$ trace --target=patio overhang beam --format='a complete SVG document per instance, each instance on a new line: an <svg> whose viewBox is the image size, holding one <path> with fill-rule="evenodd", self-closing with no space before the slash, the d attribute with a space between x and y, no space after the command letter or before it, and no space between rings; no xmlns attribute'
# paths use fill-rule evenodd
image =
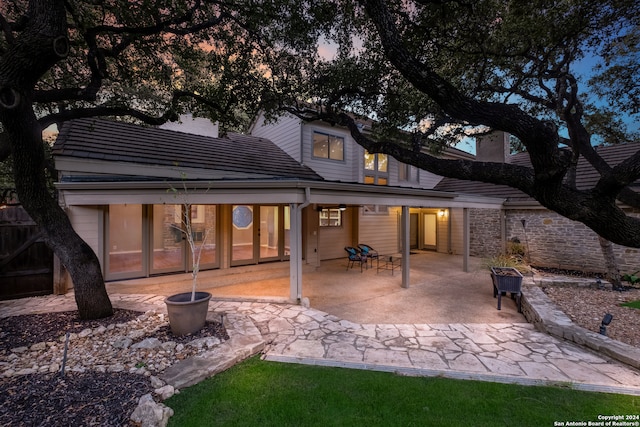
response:
<svg viewBox="0 0 640 427"><path fill-rule="evenodd" d="M169 204L177 203L176 193L170 190L179 187L187 187L187 194L180 196L179 200L200 204L300 204L307 201L316 204L343 204L354 206L377 204L391 206L405 206L430 208L485 207L499 208L505 200L430 190L358 184L279 179L279 180L238 180L205 182L201 181L167 182L145 181L105 182L60 182L55 185L60 190L66 205L101 205L118 203ZM310 196L304 193L309 188Z"/></svg>

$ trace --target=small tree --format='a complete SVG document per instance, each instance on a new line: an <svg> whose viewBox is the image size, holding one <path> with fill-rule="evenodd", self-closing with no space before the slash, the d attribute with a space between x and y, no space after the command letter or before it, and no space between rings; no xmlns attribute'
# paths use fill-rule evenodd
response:
<svg viewBox="0 0 640 427"><path fill-rule="evenodd" d="M192 210L194 204L189 201L188 196L189 191L186 182L186 174L182 172L180 174L182 181L182 192L172 186L168 191L173 192L177 198L181 198L181 205L182 211L180 217L180 225L172 224L173 228L184 234L190 249L192 265L192 284L191 301L195 301L195 294L197 286L197 277L199 273L202 253L206 243L209 232L208 228L205 226L203 234L202 241L198 244L195 237L196 235L193 225Z"/></svg>
<svg viewBox="0 0 640 427"><path fill-rule="evenodd" d="M172 226L184 234L189 245L192 263L192 282L191 301L195 301L195 296L197 285L197 277L199 272L201 256L208 236L208 229L205 227L202 240L200 244L197 244L193 227L192 216L192 203L186 202L182 204L181 222L182 228L174 224Z"/></svg>

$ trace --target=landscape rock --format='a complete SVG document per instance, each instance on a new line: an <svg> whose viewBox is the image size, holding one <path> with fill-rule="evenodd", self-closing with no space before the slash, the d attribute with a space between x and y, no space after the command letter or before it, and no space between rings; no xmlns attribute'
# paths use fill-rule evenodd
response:
<svg viewBox="0 0 640 427"><path fill-rule="evenodd" d="M168 424L169 418L175 413L172 409L161 403L157 403L149 393L140 398L138 406L131 415L131 419L134 423L138 423L142 427L164 427Z"/></svg>

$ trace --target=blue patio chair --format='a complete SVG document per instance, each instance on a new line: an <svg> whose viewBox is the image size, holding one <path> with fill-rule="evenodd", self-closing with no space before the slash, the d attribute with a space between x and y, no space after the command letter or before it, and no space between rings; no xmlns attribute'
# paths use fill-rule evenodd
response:
<svg viewBox="0 0 640 427"><path fill-rule="evenodd" d="M347 246L343 249L348 252L348 258L347 271L349 268L353 268L353 266L356 262L360 263L361 273L363 270L362 265L367 263L367 257L362 255L360 250L354 247Z"/></svg>
<svg viewBox="0 0 640 427"><path fill-rule="evenodd" d="M371 260L372 265L374 259L378 260L379 256L379 253L374 249L370 246L365 244L359 244L358 247L362 255L366 256L367 260Z"/></svg>

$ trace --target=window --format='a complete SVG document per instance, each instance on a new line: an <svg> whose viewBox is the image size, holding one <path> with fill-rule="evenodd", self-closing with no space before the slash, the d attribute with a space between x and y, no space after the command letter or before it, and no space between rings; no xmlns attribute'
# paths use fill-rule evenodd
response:
<svg viewBox="0 0 640 427"><path fill-rule="evenodd" d="M319 216L320 218L319 225L322 227L340 227L342 224L341 217L343 212L339 209L322 209Z"/></svg>
<svg viewBox="0 0 640 427"><path fill-rule="evenodd" d="M370 153L365 150L364 157L364 170L365 168L364 181L365 184L388 185L388 155L381 153Z"/></svg>
<svg viewBox="0 0 640 427"><path fill-rule="evenodd" d="M313 134L313 157L333 160L344 161L344 138L336 136L315 132Z"/></svg>
<svg viewBox="0 0 640 427"><path fill-rule="evenodd" d="M405 164L403 163L399 163L399 177L398 175L399 181L409 182L413 182L417 183L419 181L418 176L418 168L412 165Z"/></svg>

